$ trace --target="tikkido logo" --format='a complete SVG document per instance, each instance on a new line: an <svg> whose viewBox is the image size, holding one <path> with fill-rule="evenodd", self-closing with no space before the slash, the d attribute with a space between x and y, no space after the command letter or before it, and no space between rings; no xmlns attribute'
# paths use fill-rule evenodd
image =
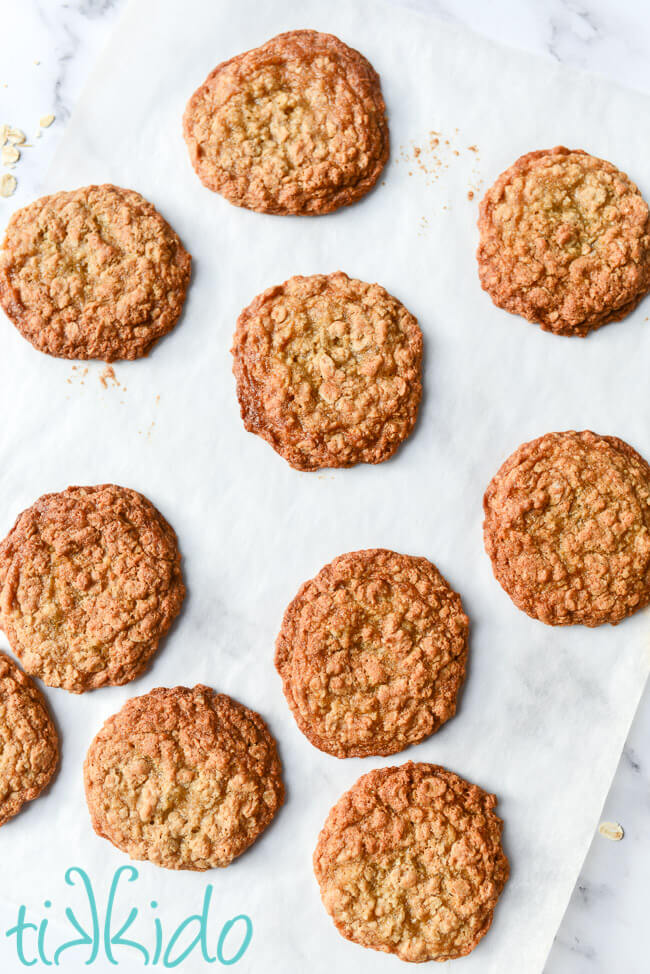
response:
<svg viewBox="0 0 650 974"><path fill-rule="evenodd" d="M243 957L251 943L253 928L251 919L245 913L234 916L223 923L217 935L211 928L210 913L213 886L209 883L205 889L201 911L184 917L171 932L164 930L162 921L156 914L158 901L150 901L149 910L129 904L128 895L136 891L125 884L137 882L140 873L133 865L119 867L114 873L106 902L106 908L101 916L92 882L86 871L79 867L70 867L65 874L65 881L68 886L77 888L82 897L82 907L66 907L65 916L74 933L73 937L57 943L48 928L47 912L40 918L29 915L25 905L19 907L15 925L6 930L6 936L14 942L17 958L23 967L32 967L37 964L65 967L67 959L89 966L103 959L116 966L123 964L130 972L139 959L138 966L176 968L191 956L208 964L234 965ZM44 900L44 911L51 910L52 901ZM148 935L142 936L142 929L147 929Z"/></svg>

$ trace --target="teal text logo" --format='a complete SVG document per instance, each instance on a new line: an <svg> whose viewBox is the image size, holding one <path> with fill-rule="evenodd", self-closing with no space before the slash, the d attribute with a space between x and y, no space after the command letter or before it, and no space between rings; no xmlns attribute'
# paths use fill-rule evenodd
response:
<svg viewBox="0 0 650 974"><path fill-rule="evenodd" d="M115 871L110 885L104 911L100 910L90 877L81 867L70 867L65 874L65 883L71 887L76 887L82 898L82 908L65 907L65 915L74 935L57 945L48 934L48 911L52 906L51 900L44 900L44 917L31 917L24 905L19 906L16 923L6 931L6 936L13 941L19 963L27 968L39 964L47 966L64 966L66 958L73 954L87 965L91 965L100 957L117 966L123 963L130 971L137 960L142 966L176 968L191 955L207 964L230 966L241 960L251 943L253 930L252 921L246 914L235 915L215 930L210 919L210 912L213 889L211 884L206 885L201 910L181 919L174 929L164 930L161 919L156 913L159 903L154 899L145 907L132 905L128 884L135 883L140 875L134 866L125 865ZM147 928L148 935L142 935L142 928Z"/></svg>

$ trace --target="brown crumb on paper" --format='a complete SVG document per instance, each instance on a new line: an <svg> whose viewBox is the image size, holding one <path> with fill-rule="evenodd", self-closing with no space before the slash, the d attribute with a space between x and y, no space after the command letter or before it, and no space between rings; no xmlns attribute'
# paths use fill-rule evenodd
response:
<svg viewBox="0 0 650 974"><path fill-rule="evenodd" d="M75 365L72 365L72 375L66 380L68 384L75 384L77 381L80 386L86 385L85 384L84 380L88 373L88 368Z"/></svg>
<svg viewBox="0 0 650 974"><path fill-rule="evenodd" d="M145 435L147 440L151 440L152 434L156 424L153 420L147 429L147 430L138 429L138 435Z"/></svg>
<svg viewBox="0 0 650 974"><path fill-rule="evenodd" d="M407 162L409 175L424 174L426 186L432 186L439 181L444 182L445 173L449 170L467 174L468 187L467 192L467 199L471 201L480 190L483 182L479 166L479 151L477 145L464 146L459 135L460 130L456 128L453 134L448 135L438 130L431 129L426 138L417 144L413 142L400 146L395 162ZM440 207L442 211L453 209L448 198ZM419 230L420 236L425 228L421 223Z"/></svg>
<svg viewBox="0 0 650 974"><path fill-rule="evenodd" d="M106 365L104 369L100 374L99 378L102 385L105 389L108 388L108 383L110 382L114 385L119 387L120 383L117 379L114 369L111 365Z"/></svg>

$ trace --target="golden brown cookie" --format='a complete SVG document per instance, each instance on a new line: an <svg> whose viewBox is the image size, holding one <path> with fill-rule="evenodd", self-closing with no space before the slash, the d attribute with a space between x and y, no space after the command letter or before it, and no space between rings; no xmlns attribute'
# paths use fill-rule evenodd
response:
<svg viewBox="0 0 650 974"><path fill-rule="evenodd" d="M43 197L13 214L8 226L0 255L0 304L19 331L40 351L66 359L135 359L147 354L155 342L172 329L181 313L190 276L191 259L174 231L153 206L137 192L108 184L91 186Z"/></svg>
<svg viewBox="0 0 650 974"><path fill-rule="evenodd" d="M650 466L623 440L586 431L550 433L519 447L501 467L489 485L484 498L484 542L495 576L517 607L533 617L549 625L581 624L591 626L617 622L650 603Z"/></svg>
<svg viewBox="0 0 650 974"><path fill-rule="evenodd" d="M223 195L230 203L260 212L280 214L325 214L354 202L372 190L389 156L389 134L379 76L361 54L331 35L309 30L296 30L276 36L263 45L218 65L190 98L184 115L183 130L193 167L206 187Z"/></svg>
<svg viewBox="0 0 650 974"><path fill-rule="evenodd" d="M19 516L12 530L0 545L0 624L28 673L39 677L48 685L80 693L100 686L124 684L142 673L180 609L185 594L176 535L164 518L144 496L130 489L112 485L86 487L72 486L62 492L44 495Z"/></svg>
<svg viewBox="0 0 650 974"><path fill-rule="evenodd" d="M0 826L19 812L23 804L36 798L48 785L58 765L59 753L58 735L42 694L33 683L5 653L0 652Z"/></svg>
<svg viewBox="0 0 650 974"><path fill-rule="evenodd" d="M468 955L490 928L496 904L509 876L509 865L501 844L502 822L494 811L497 798L438 765L410 762L401 766L383 768L366 773L342 796L330 812L319 837L314 856L314 869L325 907L343 936L365 947L394 954L406 962L443 961Z"/></svg>
<svg viewBox="0 0 650 974"><path fill-rule="evenodd" d="M246 429L261 436L296 469L307 471L327 467L347 467L361 462L380 463L390 457L415 426L421 394L422 334L415 319L400 302L376 284L368 284L340 273L295 277L258 295L239 317L232 350L239 402Z"/></svg>
<svg viewBox="0 0 650 974"><path fill-rule="evenodd" d="M467 653L468 622L459 597L429 560L374 548L341 555L303 585L287 609L276 645L276 667L282 678L284 692L300 730L318 748L339 758L394 754L432 734L455 713L458 691L464 679Z"/></svg>
<svg viewBox="0 0 650 974"><path fill-rule="evenodd" d="M477 254L481 284L496 305L540 324L542 329L563 335L583 336L609 322L620 320L633 310L650 288L650 213L636 185L610 163L581 151L560 147L525 154L498 178L481 203L479 219L480 241Z"/></svg>
<svg viewBox="0 0 650 974"><path fill-rule="evenodd" d="M148 860L164 868L198 870L225 866L244 852L270 823L285 798L276 744L261 716L236 701L203 685L159 689L129 700L119 712L107 720L89 748L84 767L86 798L95 831L133 859Z"/></svg>

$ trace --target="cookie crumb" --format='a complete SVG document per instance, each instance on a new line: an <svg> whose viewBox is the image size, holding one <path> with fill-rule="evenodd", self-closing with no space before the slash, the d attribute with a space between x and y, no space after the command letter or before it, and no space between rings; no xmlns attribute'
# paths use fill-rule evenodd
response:
<svg viewBox="0 0 650 974"><path fill-rule="evenodd" d="M615 822L604 821L600 823L598 830L602 836L612 841L619 841L623 839L624 835L624 831L621 825Z"/></svg>
<svg viewBox="0 0 650 974"><path fill-rule="evenodd" d="M99 377L102 386L106 389L108 386L108 382L111 381L115 386L119 386L120 384L116 377L114 369L111 365L106 365Z"/></svg>
<svg viewBox="0 0 650 974"><path fill-rule="evenodd" d="M10 197L15 191L17 184L16 178L11 173L5 173L0 179L0 196L5 197Z"/></svg>
<svg viewBox="0 0 650 974"><path fill-rule="evenodd" d="M467 199L471 201L474 197L474 191L470 189L467 193Z"/></svg>
<svg viewBox="0 0 650 974"><path fill-rule="evenodd" d="M42 128L46 128L50 127L55 120L55 114L47 114L42 116L39 120L39 126Z"/></svg>

